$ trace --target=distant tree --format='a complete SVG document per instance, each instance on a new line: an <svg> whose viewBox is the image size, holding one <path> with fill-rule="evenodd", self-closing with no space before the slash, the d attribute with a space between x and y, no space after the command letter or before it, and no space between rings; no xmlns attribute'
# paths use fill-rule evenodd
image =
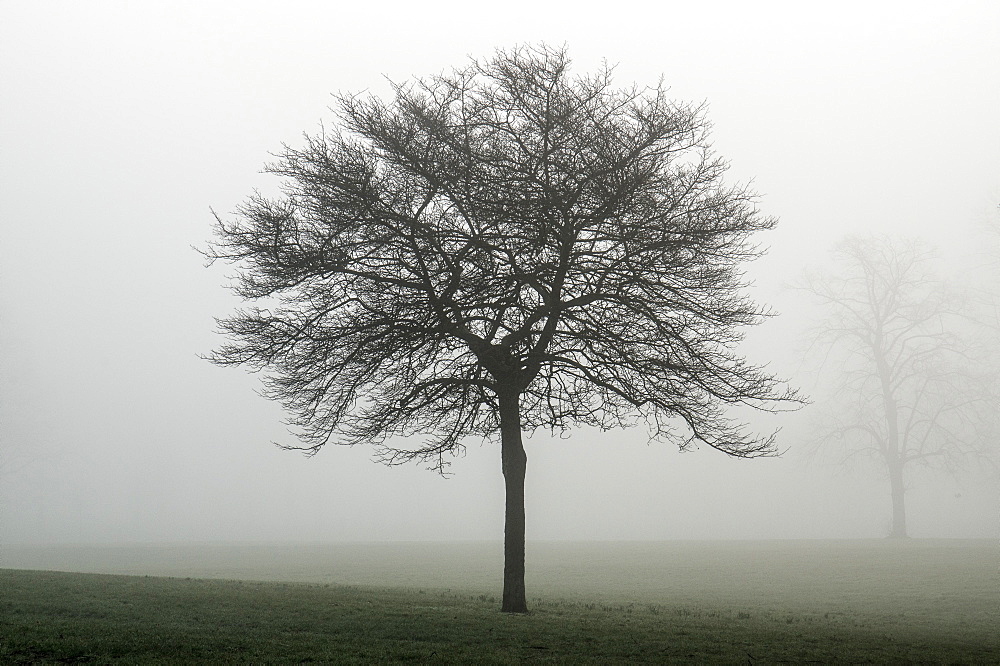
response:
<svg viewBox="0 0 1000 666"><path fill-rule="evenodd" d="M231 340L212 355L213 362L265 370L266 395L284 404L303 449L313 454L326 444L375 444L378 458L389 465L418 459L441 471L469 437L499 439L506 492L503 612L524 612L524 484L527 461L521 434L541 428L561 430L577 424L607 428L648 423L650 436L688 447L700 442L734 456L751 457L774 452L773 436L756 436L725 415L726 404L773 410L796 395L733 352L743 327L758 323L765 314L743 294L739 265L759 254L748 237L775 224L757 211L753 192L721 183L727 165L710 151L703 109L669 101L664 87L613 89L610 68L589 76L570 77L565 50L525 46L438 76L395 86L392 102L355 94L337 96L339 126L305 138L303 148L287 147L267 171L285 178L282 199L253 195L228 222L219 218L208 257L238 264L235 293L266 305L240 311L219 323Z"/></svg>
<svg viewBox="0 0 1000 666"><path fill-rule="evenodd" d="M825 443L838 442L844 446L845 460L866 455L883 465L889 479L892 503L891 537L907 537L905 495L909 473L914 467L925 466L954 472L972 457L981 458L989 452L990 444L986 429L993 390L987 374L975 365L971 340L962 334L963 314L958 294L952 291L932 272L931 255L916 241L857 237L844 240L835 250L838 262L835 274L808 274L804 285L824 305L827 315L818 327L816 339L829 354L839 348L843 353L835 392L839 399L830 404L818 440Z"/></svg>

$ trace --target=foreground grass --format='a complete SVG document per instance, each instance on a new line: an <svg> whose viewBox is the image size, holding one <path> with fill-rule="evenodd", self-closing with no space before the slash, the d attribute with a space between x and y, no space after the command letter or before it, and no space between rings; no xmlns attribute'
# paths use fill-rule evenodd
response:
<svg viewBox="0 0 1000 666"><path fill-rule="evenodd" d="M534 599L529 616L500 615L497 600L484 595L442 591L299 583L276 583L0 570L0 663L87 662L91 663L286 662L380 663L410 661L438 663L518 663L526 661L583 663L700 662L753 663L851 662L996 663L1000 660L1000 633L993 624L964 621L960 601L949 600L960 615L952 622L920 622L921 612L899 607L894 613L838 610L822 611L822 604L792 612L780 607L719 607L688 602L636 604Z"/></svg>

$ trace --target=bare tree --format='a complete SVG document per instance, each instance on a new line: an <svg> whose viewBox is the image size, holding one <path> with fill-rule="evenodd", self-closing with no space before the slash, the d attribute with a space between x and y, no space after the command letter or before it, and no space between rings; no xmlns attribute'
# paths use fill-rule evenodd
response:
<svg viewBox="0 0 1000 666"><path fill-rule="evenodd" d="M725 415L724 406L739 404L771 409L796 396L733 352L742 327L757 323L765 313L743 295L739 264L760 254L747 238L775 223L757 212L753 192L721 183L726 166L709 148L703 109L669 101L665 88L615 90L608 67L594 75L571 77L566 51L543 46L519 48L438 76L395 86L391 102L368 96L338 95L338 127L306 138L304 148L287 147L268 171L284 178L284 197L274 201L255 194L228 222L217 217L217 241L207 255L238 264L236 294L268 305L240 311L219 323L231 340L211 357L217 363L266 370L266 395L284 404L303 450L314 453L326 444L374 444L379 458L390 465L418 459L441 471L469 437L499 439L506 494L503 612L524 612L524 481L527 461L521 434L541 428L562 430L578 424L608 428L646 422L652 436L690 446L700 442L734 456L749 457L773 453L773 436L755 436Z"/></svg>
<svg viewBox="0 0 1000 666"><path fill-rule="evenodd" d="M960 334L962 315L959 295L948 288L931 270L931 254L914 241L879 238L848 238L837 247L838 269L835 275L808 275L805 286L826 308L828 314L817 330L817 340L830 352L837 348L845 353L837 393L841 401L829 406L819 442L842 442L847 460L856 456L869 456L883 464L890 483L892 506L891 537L907 537L905 498L907 472L920 465L954 472L972 456L981 456L989 450L985 426L992 389L986 373L975 367L970 339Z"/></svg>

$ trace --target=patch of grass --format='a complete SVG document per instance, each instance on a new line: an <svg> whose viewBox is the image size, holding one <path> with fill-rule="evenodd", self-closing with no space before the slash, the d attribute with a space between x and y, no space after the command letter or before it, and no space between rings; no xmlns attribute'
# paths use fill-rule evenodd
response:
<svg viewBox="0 0 1000 666"><path fill-rule="evenodd" d="M807 662L919 662L992 663L1000 652L1000 638L993 630L908 622L903 607L891 618L863 611L853 615L839 611L800 613L779 606L744 609L688 602L645 604L552 598L532 600L533 611L524 617L500 614L495 597L475 592L297 583L278 583L0 570L0 663L176 663L180 662L281 663L312 661L336 663L520 663Z"/></svg>

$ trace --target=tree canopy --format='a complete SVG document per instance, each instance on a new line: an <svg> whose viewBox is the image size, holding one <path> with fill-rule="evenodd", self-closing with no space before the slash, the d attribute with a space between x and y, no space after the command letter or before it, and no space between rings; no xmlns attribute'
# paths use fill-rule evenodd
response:
<svg viewBox="0 0 1000 666"><path fill-rule="evenodd" d="M747 436L720 414L721 403L760 403L782 397L771 377L732 354L742 326L758 323L763 313L741 293L739 264L758 255L748 236L775 223L756 211L753 192L719 182L727 164L710 151L703 108L669 101L664 87L612 89L610 68L591 76L571 77L563 50L522 48L441 76L394 86L395 99L340 95L337 127L306 138L303 148L288 147L269 171L285 178L283 199L250 198L230 223L219 219L212 257L241 262L236 293L250 300L277 298L278 307L245 310L221 323L234 342L219 349L214 360L269 370L268 395L285 403L308 448L315 450L332 440L345 444L382 442L387 461L427 458L436 466L469 435L490 436L498 432L496 396L502 385L521 392L522 427L620 426L646 416L656 436L673 435L676 416L688 427L681 443L698 441L742 457L771 451L772 438ZM433 435L422 447L402 451L387 444L389 435Z"/></svg>

